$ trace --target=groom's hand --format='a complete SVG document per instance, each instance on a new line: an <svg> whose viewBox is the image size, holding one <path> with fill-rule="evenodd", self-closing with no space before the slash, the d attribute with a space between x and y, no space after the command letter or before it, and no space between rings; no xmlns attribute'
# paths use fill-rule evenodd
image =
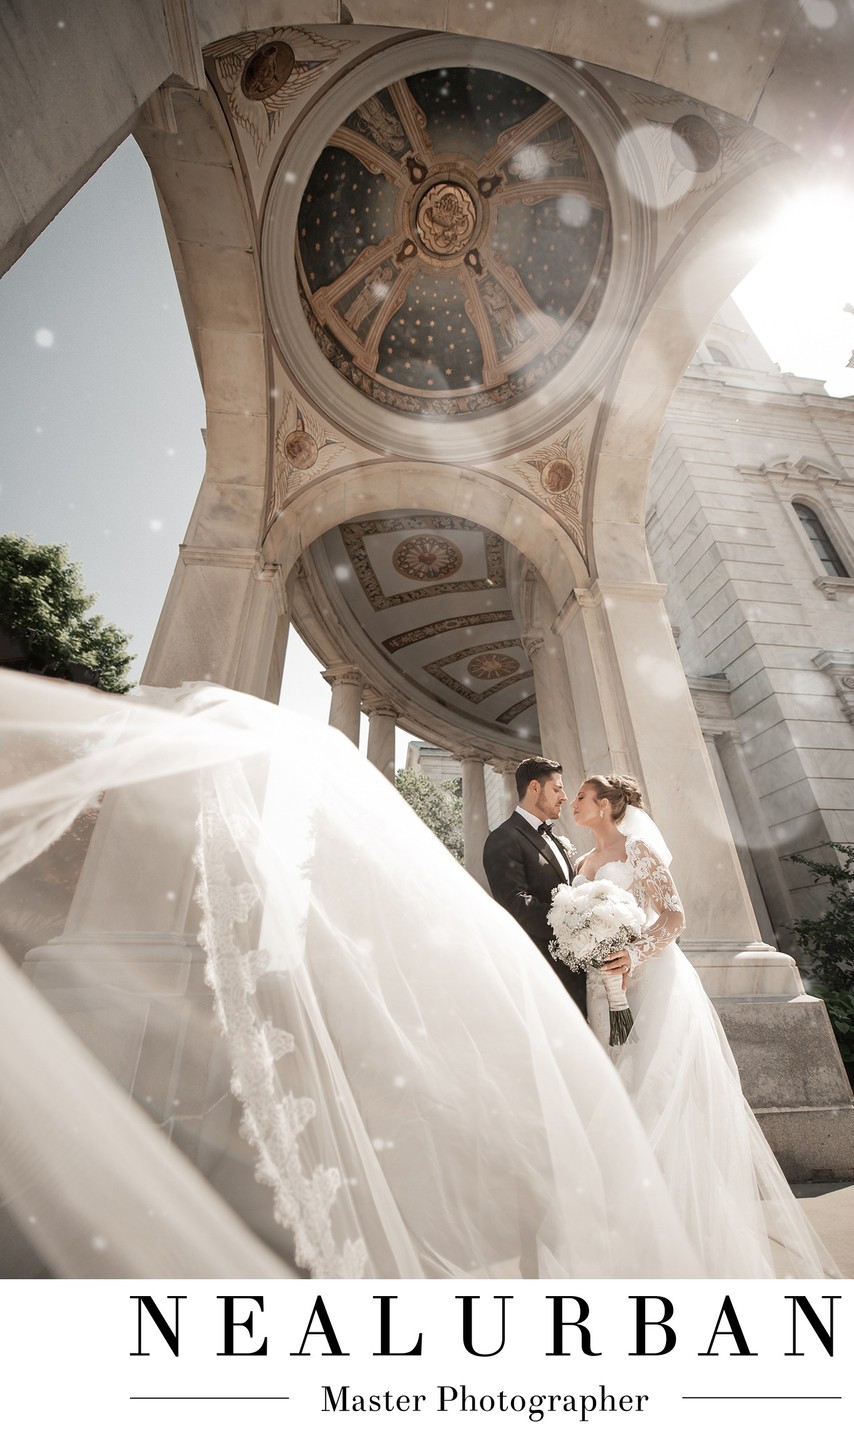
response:
<svg viewBox="0 0 854 1434"><path fill-rule="evenodd" d="M603 969L611 974L622 974L622 990L626 990L632 967L631 958L626 950L615 952L603 962Z"/></svg>

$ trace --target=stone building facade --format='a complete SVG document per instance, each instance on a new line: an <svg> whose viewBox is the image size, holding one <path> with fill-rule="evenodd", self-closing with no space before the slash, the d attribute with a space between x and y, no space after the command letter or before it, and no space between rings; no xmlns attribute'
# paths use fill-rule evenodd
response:
<svg viewBox="0 0 854 1434"><path fill-rule="evenodd" d="M829 397L820 382L779 373L732 302L725 306L675 392L663 424L651 472L647 518L648 545L657 577L667 585L666 606L764 938L791 949L791 920L815 913L820 899L807 870L784 859L795 851L827 856L827 843L854 840L854 399Z"/></svg>

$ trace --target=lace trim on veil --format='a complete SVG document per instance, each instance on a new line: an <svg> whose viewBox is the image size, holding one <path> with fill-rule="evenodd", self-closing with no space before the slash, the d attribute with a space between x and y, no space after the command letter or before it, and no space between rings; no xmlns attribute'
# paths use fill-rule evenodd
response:
<svg viewBox="0 0 854 1434"><path fill-rule="evenodd" d="M206 954L205 981L213 993L214 1015L227 1044L232 1068L231 1090L244 1107L239 1131L256 1152L256 1179L273 1190L275 1219L294 1235L296 1263L317 1278L357 1278L363 1274L367 1254L362 1240L346 1240L339 1252L331 1229L331 1212L342 1182L339 1169L319 1165L307 1176L302 1167L299 1136L317 1113L313 1099L282 1090L275 1063L295 1050L294 1035L262 1019L254 998L258 981L271 964L268 951L249 949L238 933L259 902L259 894L252 880L237 881L230 875L228 856L239 852L238 843L224 819L214 790L206 789L197 826L198 842L194 858L199 875L196 897L203 913L198 940Z"/></svg>

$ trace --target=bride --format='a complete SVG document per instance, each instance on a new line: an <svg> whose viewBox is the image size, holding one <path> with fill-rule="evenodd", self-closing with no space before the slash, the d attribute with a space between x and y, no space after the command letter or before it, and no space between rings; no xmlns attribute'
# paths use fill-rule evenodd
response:
<svg viewBox="0 0 854 1434"><path fill-rule="evenodd" d="M151 1083L133 1091L155 1120L129 1101L27 979L0 953L0 1207L54 1273L70 1276L236 1277L249 1273L385 1278L480 1277L619 1278L774 1273L754 1251L768 1244L759 1215L751 1237L727 1230L759 1208L731 1205L711 1222L721 1250L711 1246L681 1187L708 1176L708 1156L695 1170L668 1168L668 1147L655 1140L658 1162L611 1064L570 1001L555 1001L553 974L513 919L473 883L386 781L343 737L254 699L206 685L113 698L76 686L0 672L0 934L9 951L38 950L34 975L82 1033L106 1029L105 1050L132 1083L146 1049ZM265 1190L235 1186L235 1163L208 1148L204 1180L166 1137L168 1131L203 1125L235 1101L242 1110L241 1150ZM822 1251L792 1219L782 1234L797 1274L825 1274ZM68 842L84 845L95 825L67 921L48 908L69 877ZM683 1021L700 1019L677 1006L675 981L666 1051L676 1053ZM172 1030L181 1019L180 1062L168 1070L160 1030ZM216 1021L192 1016L202 967ZM717 1143L727 1160L739 1148L735 1135ZM640 1059L634 1085L643 1105L646 1085ZM715 1099L715 1113L731 1121L732 1105ZM185 963L176 986L172 952ZM277 1225L257 1213L266 1200Z"/></svg>
<svg viewBox="0 0 854 1434"><path fill-rule="evenodd" d="M719 1020L693 968L676 943L686 924L683 909L669 869L671 855L657 826L643 809L642 795L633 777L613 774L585 779L570 806L576 824L592 833L595 844L577 864L573 885L604 878L630 891L647 916L647 924L638 940L616 956L624 958L624 982L635 1025L626 1043L617 1049L614 1061L652 1145L672 1197L707 1274L719 1277L761 1277L795 1275L813 1242L812 1233L742 1093L737 1068ZM590 976L588 995L591 1023L598 1032L608 1027L602 980Z"/></svg>

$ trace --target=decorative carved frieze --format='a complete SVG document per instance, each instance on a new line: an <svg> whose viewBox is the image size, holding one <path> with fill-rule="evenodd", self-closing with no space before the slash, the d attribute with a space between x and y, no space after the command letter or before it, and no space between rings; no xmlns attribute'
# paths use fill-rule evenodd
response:
<svg viewBox="0 0 854 1434"><path fill-rule="evenodd" d="M363 696L362 705L362 710L369 718L376 717L390 717L396 722L400 716L400 709L391 699L372 689L366 689Z"/></svg>
<svg viewBox="0 0 854 1434"><path fill-rule="evenodd" d="M634 142L639 146L653 171L665 219L669 221L686 202L696 199L760 156L771 159L784 154L783 146L737 118L700 101L677 93L630 88L630 81L621 92L622 103L632 111L636 121Z"/></svg>
<svg viewBox="0 0 854 1434"><path fill-rule="evenodd" d="M536 497L547 504L565 523L575 544L582 556L586 556L586 547L581 518L585 471L584 443L580 430L569 429L553 443L535 451L514 466L514 471L524 479Z"/></svg>
<svg viewBox="0 0 854 1434"><path fill-rule="evenodd" d="M277 27L226 38L209 47L204 54L212 64L228 110L235 124L250 137L258 166L262 163L268 148L280 128L284 112L316 85L323 74L350 43L296 27Z"/></svg>
<svg viewBox="0 0 854 1434"><path fill-rule="evenodd" d="M267 526L274 521L293 491L326 471L334 457L347 457L350 451L340 439L331 435L326 426L308 406L298 401L292 391L284 394L284 410L276 430L274 459L275 473L267 510Z"/></svg>
<svg viewBox="0 0 854 1434"><path fill-rule="evenodd" d="M329 664L322 672L323 678L334 688L338 686L351 686L364 688L365 677L357 666L344 662Z"/></svg>

